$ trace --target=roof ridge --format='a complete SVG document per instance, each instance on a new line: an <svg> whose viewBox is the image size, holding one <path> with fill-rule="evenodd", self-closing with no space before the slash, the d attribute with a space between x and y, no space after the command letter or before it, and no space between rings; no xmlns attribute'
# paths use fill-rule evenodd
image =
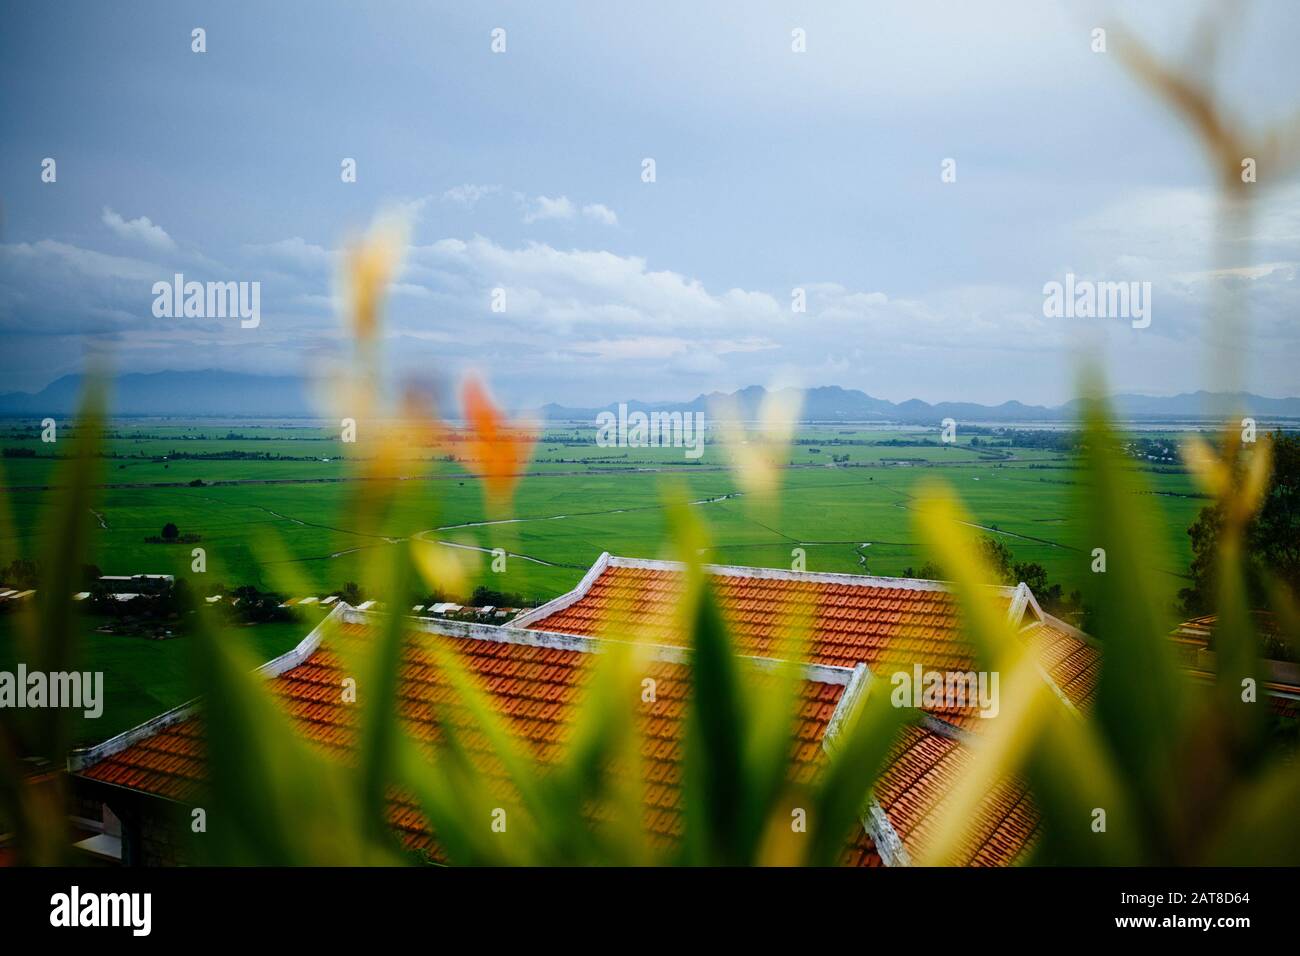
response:
<svg viewBox="0 0 1300 956"><path fill-rule="evenodd" d="M896 589L953 593L949 582L927 579L856 574L841 572L814 572L705 563L700 568L707 574L722 577L739 577L755 579L785 580L809 583L842 584L855 587ZM612 568L630 568L678 572L686 572L687 563L675 560L636 558L609 555L605 566ZM991 588L1008 596L1015 595L1017 586L990 585Z"/></svg>

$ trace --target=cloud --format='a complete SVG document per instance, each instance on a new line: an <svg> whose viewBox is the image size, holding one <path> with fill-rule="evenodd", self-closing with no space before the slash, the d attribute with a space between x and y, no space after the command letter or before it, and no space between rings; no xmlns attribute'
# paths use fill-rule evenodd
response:
<svg viewBox="0 0 1300 956"><path fill-rule="evenodd" d="M526 209L523 219L525 223L547 220L572 220L575 216L577 211L575 206L567 196L552 198L545 196L537 196Z"/></svg>
<svg viewBox="0 0 1300 956"><path fill-rule="evenodd" d="M257 260L290 267L307 273L322 273L335 269L339 252L308 242L301 237L295 236L270 243L246 245L243 250Z"/></svg>
<svg viewBox="0 0 1300 956"><path fill-rule="evenodd" d="M463 184L446 190L442 195L442 200L469 208L473 208L483 197L500 192L501 187L496 185Z"/></svg>
<svg viewBox="0 0 1300 956"><path fill-rule="evenodd" d="M540 195L529 201L519 196L525 207L523 221L527 224L545 220L564 221L573 221L580 213L584 218L603 225L617 225L617 215L611 208L601 203L588 203L580 207L566 196L562 195L554 198Z"/></svg>
<svg viewBox="0 0 1300 956"><path fill-rule="evenodd" d="M582 212L585 217L604 225L617 225L617 217L613 210L603 204L598 203L583 205Z"/></svg>
<svg viewBox="0 0 1300 956"><path fill-rule="evenodd" d="M808 384L840 384L889 398L1057 401L1067 398L1080 345L1103 351L1112 388L1165 393L1194 387L1205 350L1204 308L1221 285L1238 284L1250 294L1252 389L1294 393L1294 374L1285 363L1298 346L1293 317L1300 299L1296 264L1283 257L1269 259L1270 266L1207 272L1182 250L1172 256L1150 237L1167 213L1174 233L1204 229L1204 209L1189 196L1163 194L1081 216L1066 231L1082 238L1060 264L1082 276L1152 280L1157 311L1150 330L1132 330L1127 322L1052 320L1042 315L1042 283L1054 273L916 289L843 283L808 276L801 282L807 311L794 312L790 287L732 287L652 264L653 259L594 246L567 248L540 241L509 243L481 235L453 236L411 246L385 306L383 348L393 374L433 371L453 377L472 367L488 370L507 398L580 404L631 397L669 399L794 376ZM4 246L0 258L0 326L13 346L0 368L37 387L96 351L112 352L115 367L134 371L182 364L201 352L212 367L300 369L304 361L345 355L348 342L333 298L341 250L297 235L232 250L228 266L199 267L195 249L123 257L50 239ZM264 324L254 335L220 322L156 320L150 311L152 281L169 278L179 258L188 279L262 279ZM528 210L555 219L602 221L596 213L563 197L540 197ZM1264 214L1262 238L1281 247L1292 220ZM495 288L506 289L506 312L490 310Z"/></svg>
<svg viewBox="0 0 1300 956"><path fill-rule="evenodd" d="M161 226L154 224L148 217L142 216L128 221L106 205L102 213L102 222L121 238L130 241L140 242L156 250L169 251L176 249L176 243Z"/></svg>

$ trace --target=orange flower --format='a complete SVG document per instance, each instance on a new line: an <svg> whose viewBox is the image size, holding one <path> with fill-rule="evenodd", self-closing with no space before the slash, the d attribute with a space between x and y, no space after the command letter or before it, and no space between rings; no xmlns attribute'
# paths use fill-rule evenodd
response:
<svg viewBox="0 0 1300 956"><path fill-rule="evenodd" d="M514 486L530 459L536 436L522 427L508 423L500 411L492 402L483 386L475 378L469 378L462 387L462 408L469 426L468 449L471 466L483 479L489 505L504 504L512 497Z"/></svg>

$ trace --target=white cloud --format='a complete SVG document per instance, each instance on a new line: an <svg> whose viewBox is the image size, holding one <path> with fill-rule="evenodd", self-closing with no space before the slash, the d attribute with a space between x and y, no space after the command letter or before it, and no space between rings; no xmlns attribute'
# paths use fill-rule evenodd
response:
<svg viewBox="0 0 1300 956"><path fill-rule="evenodd" d="M446 190L442 195L443 201L454 203L471 209L484 197L499 192L501 187L497 185L463 184Z"/></svg>
<svg viewBox="0 0 1300 956"><path fill-rule="evenodd" d="M102 214L102 222L121 238L131 241L138 241L157 250L171 251L177 246L174 241L162 227L155 224L147 217L142 216L128 221L106 205Z"/></svg>
<svg viewBox="0 0 1300 956"><path fill-rule="evenodd" d="M954 283L938 289L866 288L806 277L806 313L793 313L789 289L711 286L693 274L653 267L649 258L596 248L562 248L536 241L511 246L484 236L450 237L411 247L384 310L384 344L394 367L455 376L472 365L491 368L494 380L518 394L573 404L631 397L659 399L771 381L774 373L794 373L808 384L840 384L889 398L1056 401L1068 396L1073 357L1083 344L1104 350L1112 388L1165 392L1191 388L1204 349L1204 311L1214 285L1231 282L1250 289L1252 389L1293 394L1294 314L1300 291L1295 264L1270 257L1271 269L1200 270L1190 247L1171 255L1149 234L1164 229L1159 212L1170 215L1170 244L1206 228L1203 206L1186 196L1166 194L1094 212L1075 223L1081 240L1060 262L1079 273L1150 278L1155 286L1156 322L1141 333L1124 323L1068 322L1043 318L1040 280ZM182 257L188 278L196 251L131 259L44 239L4 247L0 262L0 322L27 366L67 369L84 348L111 350L119 368L141 368L202 349L214 367L246 367L247 336L221 323L162 323L152 317L150 285ZM297 362L346 350L346 332L333 297L340 250L296 236L240 248L231 268L194 269L197 277L264 276L264 327L258 331L259 361ZM1286 215L1261 217L1260 242L1281 246L1292 225ZM596 219L566 198L541 198L551 218ZM489 312L491 290L507 289L507 312ZM981 369L973 380L962 370Z"/></svg>
<svg viewBox="0 0 1300 956"><path fill-rule="evenodd" d="M617 225L617 215L610 207L601 203L588 203L580 206L564 195L555 198L539 195L530 201L516 193L517 199L525 206L523 221L528 224L540 221L573 221L580 213L585 219L604 225Z"/></svg>
<svg viewBox="0 0 1300 956"><path fill-rule="evenodd" d="M576 214L576 207L567 196L552 198L545 196L537 196L528 207L525 212L523 219L525 223L547 220L572 220Z"/></svg>
<svg viewBox="0 0 1300 956"><path fill-rule="evenodd" d="M254 258L311 272L329 271L335 268L339 253L317 244L310 243L301 237L295 236L270 243L246 245L243 249Z"/></svg>
<svg viewBox="0 0 1300 956"><path fill-rule="evenodd" d="M72 272L88 278L103 279L154 280L159 274L158 266L140 259L112 255L45 238L34 243L20 243L1 246L10 262L22 262L24 270L29 270L31 274L44 276Z"/></svg>
<svg viewBox="0 0 1300 956"><path fill-rule="evenodd" d="M615 212L604 204L598 203L583 205L582 211L583 215L592 220L605 225L616 225L618 221Z"/></svg>

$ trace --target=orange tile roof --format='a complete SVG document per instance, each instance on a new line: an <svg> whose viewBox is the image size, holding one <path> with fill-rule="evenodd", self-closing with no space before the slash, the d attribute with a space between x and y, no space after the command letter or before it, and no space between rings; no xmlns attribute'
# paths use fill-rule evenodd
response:
<svg viewBox="0 0 1300 956"><path fill-rule="evenodd" d="M965 773L974 757L973 750L952 738L920 727L905 727L875 789L875 797L912 860L924 855L956 781ZM1019 860L1032 848L1040 818L1023 783L1012 778L998 782L984 798L961 836L961 850L955 863L973 866L1009 865Z"/></svg>
<svg viewBox="0 0 1300 956"><path fill-rule="evenodd" d="M812 631L806 657L810 663L852 667L861 661L873 667L884 661L909 665L916 662L941 670L969 670L972 658L969 647L959 638L956 600L947 592L933 587L873 586L776 577L714 574L710 576L739 653L764 657L777 655L793 608L806 607L811 614ZM677 609L684 578L681 571L610 564L577 602L525 625L534 629L595 636L614 614L633 622L638 635L653 643L680 644L684 641L678 626Z"/></svg>
<svg viewBox="0 0 1300 956"><path fill-rule="evenodd" d="M1216 677L1217 665L1211 642L1218 621L1215 613L1185 621L1172 631L1170 637L1181 664L1201 681L1213 681ZM1275 716L1293 720L1300 715L1300 665L1286 660L1261 660L1265 679L1261 682L1271 713ZM1275 641L1282 640L1282 631L1275 615L1267 611L1255 610L1250 613L1260 635Z"/></svg>
<svg viewBox="0 0 1300 956"><path fill-rule="evenodd" d="M801 608L812 626L804 658L812 663L851 667L862 662L881 676L896 668L967 672L976 669L973 650L960 631L956 598L935 582L842 575L817 575L732 568L716 570L709 576L738 652L759 657L781 656L781 637L788 632L792 609ZM613 621L625 621L640 639L663 644L682 644L685 639L677 617L678 599L685 581L681 570L668 562L632 561L614 558L583 592L578 591L521 620L521 626L538 630L597 636ZM1046 622L1024 632L1044 658L1044 666L1070 701L1082 709L1090 703L1100 674L1100 652L1083 638ZM978 729L979 718L975 708L936 707L928 712L964 729ZM1009 588L1000 596L1010 608Z"/></svg>
<svg viewBox="0 0 1300 956"><path fill-rule="evenodd" d="M433 635L419 631L408 640L401 672L399 711L413 737L429 744L442 738L434 707L452 702L452 687L434 660L428 641L441 640L452 643L517 737L530 743L537 761L544 766L560 759L571 732L572 704L581 693L593 655L585 651L493 640ZM643 823L653 843L660 847L675 843L682 834L682 798L683 724L690 681L687 665L668 661L651 661L645 674L656 681L655 701L643 705L641 761L645 783ZM201 719L192 716L78 771L86 777L181 801L195 795L204 777ZM305 737L342 759L349 759L356 742L357 709L341 703L339 691L344 675L341 646L320 646L305 661L269 681L269 686ZM807 680L801 686L787 775L793 785L809 783L822 762L822 739L844 691L844 684ZM507 798L511 795L508 775L493 755L486 737L462 710L445 706L442 712L457 723L458 737L492 790ZM415 803L397 792L391 798L390 821L407 847L440 855L428 825ZM862 833L846 852L846 861L859 865L880 865L869 835ZM368 640L370 627L344 623L337 629L338 642Z"/></svg>
<svg viewBox="0 0 1300 956"><path fill-rule="evenodd" d="M854 841L850 844L841 860L841 865L849 867L878 868L884 865L875 843L870 834L863 828L858 834Z"/></svg>
<svg viewBox="0 0 1300 956"><path fill-rule="evenodd" d="M440 738L433 705L448 701L451 691L429 652L429 640L451 641L517 735L529 742L542 765L556 761L570 732L570 706L582 690L590 657L581 642L601 634L615 608L641 639L669 648L682 645L674 607L683 579L680 568L666 563L603 558L577 590L522 618L539 636L512 628L488 629L505 639L423 634L406 644L399 708L414 736L430 743ZM930 670L973 670L972 653L958 631L954 598L937 584L839 575L802 575L746 569L713 569L713 580L739 652L758 657L777 656L790 602L804 602L813 624L806 660L838 669L863 663L878 670L918 663ZM974 754L957 728L979 722L971 711L931 711L949 724L933 722L904 731L873 795L882 814L845 849L845 864L872 866L909 860L923 854L955 781L967 771ZM644 825L657 846L672 843L681 835L682 721L690 678L684 664L662 659L652 665L658 698L641 717L645 787ZM317 647L310 656L269 683L307 738L347 760L355 741L355 709L338 704L341 671L338 647ZM81 771L86 776L182 800L202 776L197 720L167 728ZM1039 817L1021 781L1004 779L987 794L962 835L961 863L998 866L1023 859L1035 841ZM1032 606L1037 622L1021 630L1049 678L1081 710L1091 705L1100 668L1100 654L1084 636ZM800 720L792 738L790 781L806 782L816 774L828 723L843 693L843 684L810 679L804 683ZM427 825L414 803L394 793L390 818L407 846L438 852ZM460 735L486 778L508 791L505 770L494 764L484 735L466 723ZM369 628L353 624L339 627L339 641L365 640ZM872 831L890 846L884 861ZM366 616L347 609L354 621Z"/></svg>
<svg viewBox="0 0 1300 956"><path fill-rule="evenodd" d="M185 800L194 794L203 775L204 765L201 727L192 719L175 724L147 737L124 750L81 771L84 776L104 782L150 793L176 800Z"/></svg>
<svg viewBox="0 0 1300 956"><path fill-rule="evenodd" d="M1045 622L1025 630L1024 635L1031 648L1037 655L1040 663L1052 681L1077 708L1084 711L1090 709L1094 701L1101 671L1102 654L1097 647L1071 634L1062 627Z"/></svg>

